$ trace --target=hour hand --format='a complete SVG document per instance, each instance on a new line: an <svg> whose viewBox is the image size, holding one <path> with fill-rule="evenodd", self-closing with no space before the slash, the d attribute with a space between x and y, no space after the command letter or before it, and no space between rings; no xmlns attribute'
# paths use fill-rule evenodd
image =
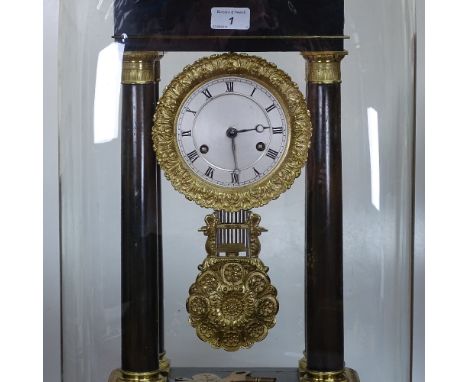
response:
<svg viewBox="0 0 468 382"><path fill-rule="evenodd" d="M233 154L235 167L234 170L234 171L238 171L238 166L236 150L235 138L236 138L238 131L237 129L233 127L229 127L226 132L227 137L231 139L231 146Z"/></svg>
<svg viewBox="0 0 468 382"><path fill-rule="evenodd" d="M232 143L231 144L234 160L235 168L234 167L234 172L239 171L237 157L235 141L235 137L232 137L231 140Z"/></svg>

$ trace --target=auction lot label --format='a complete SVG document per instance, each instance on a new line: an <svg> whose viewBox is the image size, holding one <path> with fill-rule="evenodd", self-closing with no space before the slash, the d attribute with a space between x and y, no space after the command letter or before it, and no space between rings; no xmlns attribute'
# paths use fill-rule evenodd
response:
<svg viewBox="0 0 468 382"><path fill-rule="evenodd" d="M212 7L211 10L211 29L221 29L244 30L248 30L250 27L250 8L241 8L219 7Z"/></svg>

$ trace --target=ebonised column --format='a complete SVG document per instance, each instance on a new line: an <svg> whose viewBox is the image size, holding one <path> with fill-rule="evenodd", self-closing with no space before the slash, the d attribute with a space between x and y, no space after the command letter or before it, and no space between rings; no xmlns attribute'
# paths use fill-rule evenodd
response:
<svg viewBox="0 0 468 382"><path fill-rule="evenodd" d="M159 370L161 312L160 303L162 303L160 293L162 281L159 274L161 259L161 234L160 191L159 173L152 145L151 133L156 102L158 98L159 62L161 55L156 52L124 52L122 75L122 98L121 201L121 274L122 280L121 291L122 313L122 368L114 372L111 377L115 381L142 381L149 382L162 380Z"/></svg>
<svg viewBox="0 0 468 382"><path fill-rule="evenodd" d="M313 127L313 135L306 168L306 199L305 292L305 318L306 324L305 355L306 367L304 379L314 380L341 381L349 380L344 365L343 312L343 238L342 215L342 173L341 138L340 62L347 52L307 52L303 54L307 61L307 101Z"/></svg>

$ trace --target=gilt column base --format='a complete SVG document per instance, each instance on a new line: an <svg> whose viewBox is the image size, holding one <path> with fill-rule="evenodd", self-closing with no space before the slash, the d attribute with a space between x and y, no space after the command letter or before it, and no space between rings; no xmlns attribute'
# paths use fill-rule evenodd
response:
<svg viewBox="0 0 468 382"><path fill-rule="evenodd" d="M108 382L165 382L166 378L158 371L144 372L131 372L125 371L121 369L115 369L111 374L109 378Z"/></svg>
<svg viewBox="0 0 468 382"><path fill-rule="evenodd" d="M166 377L169 375L170 371L170 361L167 356L165 352L160 354L159 365L159 371L162 376Z"/></svg>
<svg viewBox="0 0 468 382"><path fill-rule="evenodd" d="M356 371L349 368L345 368L344 370L338 371L330 371L324 372L307 370L300 372L300 382L360 382L359 377Z"/></svg>

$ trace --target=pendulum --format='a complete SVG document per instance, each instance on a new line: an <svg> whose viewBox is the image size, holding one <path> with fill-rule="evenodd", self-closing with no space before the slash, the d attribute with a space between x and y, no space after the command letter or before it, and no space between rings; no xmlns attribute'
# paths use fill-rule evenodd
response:
<svg viewBox="0 0 468 382"><path fill-rule="evenodd" d="M207 237L205 248L208 255L199 267L200 273L190 288L187 303L190 324L194 327L199 338L217 348L221 348L227 351L236 351L242 348L249 348L256 342L263 340L276 322L275 318L279 307L276 288L272 286L268 274L268 269L258 257L260 250L259 235L267 230L259 226L260 216L248 210L229 212L218 210L205 217L206 225L200 229Z"/></svg>

